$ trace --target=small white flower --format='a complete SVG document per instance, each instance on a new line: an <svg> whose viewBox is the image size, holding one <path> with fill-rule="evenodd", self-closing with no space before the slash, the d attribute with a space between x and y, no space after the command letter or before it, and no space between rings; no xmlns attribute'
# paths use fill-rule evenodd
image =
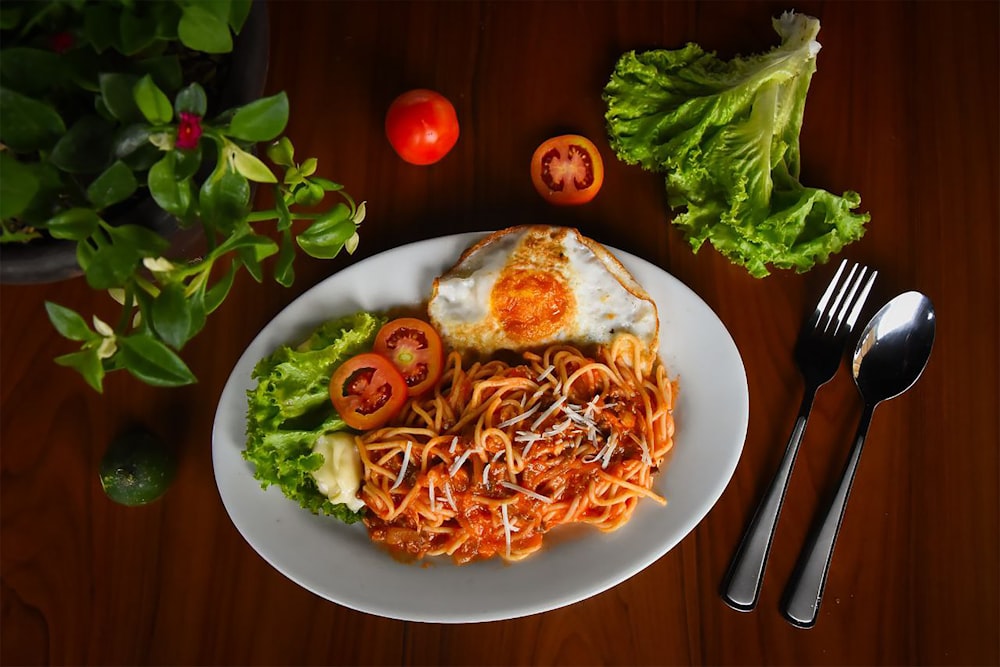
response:
<svg viewBox="0 0 1000 667"><path fill-rule="evenodd" d="M359 244L360 239L359 235L356 231L345 243L344 246L349 254L353 254L357 248Z"/></svg>
<svg viewBox="0 0 1000 667"><path fill-rule="evenodd" d="M96 353L100 359L106 359L112 356L117 350L117 346L115 336L104 337Z"/></svg>
<svg viewBox="0 0 1000 667"><path fill-rule="evenodd" d="M93 322L94 330L100 335L106 338L113 337L114 333L113 328L108 324L95 315L93 317Z"/></svg>
<svg viewBox="0 0 1000 667"><path fill-rule="evenodd" d="M155 146L162 151L170 151L174 149L174 139L168 132L157 132L149 135L149 141Z"/></svg>
<svg viewBox="0 0 1000 667"><path fill-rule="evenodd" d="M356 225L360 225L364 220L366 216L366 202L362 201L358 206L355 213L353 217L353 221Z"/></svg>
<svg viewBox="0 0 1000 667"><path fill-rule="evenodd" d="M144 266L151 271L156 272L168 272L174 269L174 265L170 261L163 257L151 258L146 256L143 261Z"/></svg>

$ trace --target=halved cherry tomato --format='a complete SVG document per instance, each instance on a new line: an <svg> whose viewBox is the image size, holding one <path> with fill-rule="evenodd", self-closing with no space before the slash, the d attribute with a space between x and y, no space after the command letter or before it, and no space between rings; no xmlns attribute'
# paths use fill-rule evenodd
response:
<svg viewBox="0 0 1000 667"><path fill-rule="evenodd" d="M577 135L562 135L545 140L534 152L531 163L531 175L534 186L541 196L551 203L561 205L581 204L591 201L603 185L604 171L603 161L595 145L587 138Z"/></svg>
<svg viewBox="0 0 1000 667"><path fill-rule="evenodd" d="M347 425L359 430L373 429L383 425L400 411L407 399L406 381L389 359L375 353L362 353L349 359L336 369L331 378L329 387L331 400L336 410Z"/></svg>
<svg viewBox="0 0 1000 667"><path fill-rule="evenodd" d="M385 131L390 144L404 161L417 165L427 165L439 161L451 150L458 140L460 131L456 113L453 104L446 98L433 90L417 89L402 94L391 103L385 119Z"/></svg>
<svg viewBox="0 0 1000 667"><path fill-rule="evenodd" d="M432 388L436 384L442 373L444 358L441 338L432 325L415 318L401 318L390 321L377 332L373 351L384 356L390 360L404 377L410 396L417 396Z"/></svg>

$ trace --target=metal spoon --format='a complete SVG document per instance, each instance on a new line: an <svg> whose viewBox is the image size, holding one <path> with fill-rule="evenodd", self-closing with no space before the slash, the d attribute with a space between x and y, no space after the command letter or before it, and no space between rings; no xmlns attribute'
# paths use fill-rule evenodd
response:
<svg viewBox="0 0 1000 667"><path fill-rule="evenodd" d="M789 622L798 627L809 628L815 624L821 602L834 547L869 426L876 406L883 401L897 396L909 389L918 379L927 363L935 334L935 315L930 299L918 292L907 292L894 298L875 315L863 331L853 356L853 374L864 405L856 437L840 483L824 519L807 542L785 594L782 611Z"/></svg>

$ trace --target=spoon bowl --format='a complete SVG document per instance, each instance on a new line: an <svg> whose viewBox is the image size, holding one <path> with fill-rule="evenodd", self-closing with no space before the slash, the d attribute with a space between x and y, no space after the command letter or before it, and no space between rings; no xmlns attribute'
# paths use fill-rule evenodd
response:
<svg viewBox="0 0 1000 667"><path fill-rule="evenodd" d="M870 402L878 403L896 397L911 387L921 375L927 363L935 334L935 313L930 300L921 293L911 291L898 296L883 307L873 318L863 331L853 355L852 366L855 382L866 404Z"/></svg>
<svg viewBox="0 0 1000 667"><path fill-rule="evenodd" d="M864 407L853 446L839 485L825 516L810 536L785 594L783 613L789 622L800 628L810 628L815 624L823 594L835 543L872 417L877 404L906 392L923 373L931 351L936 329L934 309L929 299L919 292L906 292L896 297L879 310L862 332L852 359L852 366L855 382L864 402Z"/></svg>

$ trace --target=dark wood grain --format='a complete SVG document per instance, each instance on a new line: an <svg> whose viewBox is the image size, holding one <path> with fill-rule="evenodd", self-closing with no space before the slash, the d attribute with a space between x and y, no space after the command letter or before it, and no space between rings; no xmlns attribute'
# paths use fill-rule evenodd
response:
<svg viewBox="0 0 1000 667"><path fill-rule="evenodd" d="M303 260L292 289L243 279L185 355L201 382L179 390L152 389L113 375L101 397L50 359L73 348L48 326L42 301L51 299L85 312L103 312L111 304L76 280L55 285L0 287L0 517L1 521L0 654L3 664L992 664L1000 662L1000 616L998 612L1000 309L998 126L998 4L994 2L803 2L797 8L822 19L822 45L802 130L803 182L834 191L857 189L873 218L866 236L843 253L881 271L872 305L910 288L927 292L937 308L938 332L930 365L914 389L877 410L836 552L818 625L808 632L791 628L778 614L778 602L810 523L837 481L861 407L846 370L821 392L789 489L758 611L744 615L726 608L716 592L740 534L783 451L802 387L790 353L802 315L811 308L832 267L756 280L707 248L695 255L669 223L661 177L614 161L605 140L601 90L620 52L694 42L725 56L764 50L776 42L769 19L788 7L770 2L271 3L272 54L268 90L287 90L294 113L288 131L301 155L317 155L322 171L370 206L358 255L329 261ZM221 504L213 476L210 438L216 404L231 368L257 331L303 290L350 263L408 241L526 222L578 225L586 234L657 263L695 290L721 317L744 356L752 411L744 453L729 487L702 523L676 548L623 584L584 602L538 616L495 623L450 626L399 622L355 612L313 596L269 567L236 532ZM161 433L179 452L180 470L170 493L152 506L129 509L109 503L100 488L96 466L110 438L135 422ZM383 135L382 117L393 96L411 87L435 87L455 102L463 133L452 155L429 169L407 166L393 154ZM533 193L527 163L538 141L564 129L593 137L604 152L608 176L599 198L585 207L554 210Z"/></svg>

